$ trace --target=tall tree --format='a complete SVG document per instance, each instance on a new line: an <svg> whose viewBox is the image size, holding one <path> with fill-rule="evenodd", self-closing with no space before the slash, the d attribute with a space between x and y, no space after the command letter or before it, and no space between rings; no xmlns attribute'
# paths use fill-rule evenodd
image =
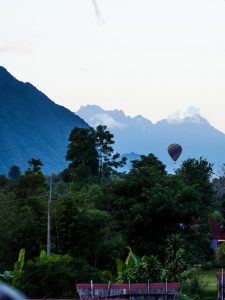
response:
<svg viewBox="0 0 225 300"><path fill-rule="evenodd" d="M21 173L21 172L19 167L15 165L13 165L10 169L8 173L8 175L9 179L13 180L17 180L19 177Z"/></svg>
<svg viewBox="0 0 225 300"><path fill-rule="evenodd" d="M28 163L33 168L29 168L21 175L19 177L18 183L16 187L16 193L18 198L26 198L36 196L41 194L45 192L46 184L46 180L44 176L41 171L42 162L38 159L36 159L32 158Z"/></svg>
<svg viewBox="0 0 225 300"><path fill-rule="evenodd" d="M112 146L115 143L113 139L113 134L112 134L107 130L107 126L103 125L99 125L96 129L96 146L98 151L99 165L99 174L100 178L110 176L110 174L112 174L114 170L126 164L126 158L124 157L120 160L119 161L120 156L119 153L114 153L113 154L114 150Z"/></svg>
<svg viewBox="0 0 225 300"><path fill-rule="evenodd" d="M108 192L107 199L105 204L107 208L113 215L117 221L120 230L122 231L127 243L140 255L144 255L149 252L149 249L153 249L153 254L158 251L157 247L160 245L160 241L169 233L173 232L176 222L174 219L175 205L173 198L175 192L167 187L167 174L165 170L165 166L152 154L141 157L140 161L134 161L131 171L120 179L111 182L107 188Z"/></svg>
<svg viewBox="0 0 225 300"><path fill-rule="evenodd" d="M40 171L42 166L43 166L43 164L40 159L37 159L33 158L27 162L29 163L29 164L32 169L30 170L35 173L36 173Z"/></svg>
<svg viewBox="0 0 225 300"><path fill-rule="evenodd" d="M66 160L71 162L68 167L63 173L62 176L65 181L72 181L78 179L83 179L98 174L98 154L96 148L96 138L94 129L90 128L76 128L72 130L72 131L69 137L69 143L67 151Z"/></svg>
<svg viewBox="0 0 225 300"><path fill-rule="evenodd" d="M183 162L179 169L176 172L177 176L178 174L182 180L189 186L190 186L194 187L195 191L199 193L199 200L202 205L202 210L203 208L207 208L211 205L213 198L214 194L213 186L211 181L211 177L213 172L213 165L206 160L201 157L200 159L189 159Z"/></svg>

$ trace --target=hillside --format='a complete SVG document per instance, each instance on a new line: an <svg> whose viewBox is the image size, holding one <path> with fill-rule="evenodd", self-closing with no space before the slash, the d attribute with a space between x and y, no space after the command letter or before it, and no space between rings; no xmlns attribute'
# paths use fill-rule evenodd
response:
<svg viewBox="0 0 225 300"><path fill-rule="evenodd" d="M15 78L4 68L0 66L0 158L0 172L4 173L8 172L9 167L15 164L19 166L23 169L27 167L27 162L31 157L40 158L44 165L43 169L45 173L58 172L65 168L66 163L64 159L70 131L75 127L89 127L81 118L62 106L57 105L41 92L29 83L23 83Z"/></svg>

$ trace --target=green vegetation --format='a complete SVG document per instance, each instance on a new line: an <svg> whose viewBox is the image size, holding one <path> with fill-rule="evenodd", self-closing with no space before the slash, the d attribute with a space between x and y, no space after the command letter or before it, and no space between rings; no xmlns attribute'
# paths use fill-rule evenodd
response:
<svg viewBox="0 0 225 300"><path fill-rule="evenodd" d="M165 166L159 159L152 154L141 156L140 160L133 161L133 165L129 173L124 174L117 171L126 161L113 151L113 136L104 125L95 129L76 128L71 133L66 157L69 163L67 168L60 174L53 175L52 212L52 256L46 256L47 215L49 188L49 178L42 173L42 162L36 158L32 158L27 169L21 173L19 167L15 165L10 168L8 176L0 175L0 275L2 279L9 282L25 292L28 297L75 297L74 282L88 282L92 280L100 282L119 282L162 281L181 281L183 293L191 299L209 299L215 292L215 270L205 271L193 270L192 266L201 264L210 268L216 255L210 250L210 241L208 217L212 213L222 226L224 222L223 210L225 194L221 192L221 180L212 180L213 166L205 159L189 159L183 162L173 175L167 173ZM223 245L217 253L218 264L224 265Z"/></svg>
<svg viewBox="0 0 225 300"><path fill-rule="evenodd" d="M216 276L216 272L218 272L218 269L214 269L207 271L199 270L197 273L199 277L205 285L203 294L203 298L207 300L212 300L216 299L217 291L217 285Z"/></svg>

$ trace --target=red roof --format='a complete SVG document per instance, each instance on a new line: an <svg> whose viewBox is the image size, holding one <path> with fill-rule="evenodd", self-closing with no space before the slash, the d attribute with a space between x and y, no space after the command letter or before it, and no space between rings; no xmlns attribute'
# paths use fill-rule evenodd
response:
<svg viewBox="0 0 225 300"><path fill-rule="evenodd" d="M211 239L214 240L225 240L225 228L220 226L216 220L211 216L209 217L210 225L210 229Z"/></svg>
<svg viewBox="0 0 225 300"><path fill-rule="evenodd" d="M221 278L222 276L222 272L217 272L216 275L217 278ZM225 272L223 272L223 277L225 277Z"/></svg>
<svg viewBox="0 0 225 300"><path fill-rule="evenodd" d="M149 287L147 283L134 283L132 284L111 284L109 289L148 289L148 287L151 288L159 289L166 288L167 285L167 288L174 288L178 289L180 286L180 284L178 283L149 283ZM93 284L94 289L108 289L109 287L109 285L107 284ZM76 285L77 289L91 289L91 284L78 284Z"/></svg>

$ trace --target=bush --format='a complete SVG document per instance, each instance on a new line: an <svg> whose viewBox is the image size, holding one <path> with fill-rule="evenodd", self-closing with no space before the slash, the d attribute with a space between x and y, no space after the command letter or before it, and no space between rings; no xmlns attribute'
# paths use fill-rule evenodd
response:
<svg viewBox="0 0 225 300"><path fill-rule="evenodd" d="M28 261L25 266L24 271L16 280L15 287L24 292L28 297L37 298L49 298L72 297L76 297L75 283L77 282L95 280L99 280L98 271L81 261L77 261L69 255L57 255L53 254L50 256L42 256L37 258L33 261Z"/></svg>
<svg viewBox="0 0 225 300"><path fill-rule="evenodd" d="M138 265L132 268L131 273L130 271L131 278L130 278L132 282L147 282L148 280L151 282L158 282L162 280L163 273L163 269L159 260L157 256L150 255L152 256L144 256Z"/></svg>
<svg viewBox="0 0 225 300"><path fill-rule="evenodd" d="M216 266L215 262L211 261L207 261L209 262L205 262L202 266L202 269L206 271L211 270Z"/></svg>
<svg viewBox="0 0 225 300"><path fill-rule="evenodd" d="M180 275L185 269L185 255L184 242L182 237L178 234L171 234L166 240L167 244L165 249L166 257L166 262L165 260L166 266L166 276L168 280L173 281L179 281L180 279Z"/></svg>
<svg viewBox="0 0 225 300"><path fill-rule="evenodd" d="M181 294L181 293L177 295L175 299L178 300L193 300L191 298L184 294Z"/></svg>
<svg viewBox="0 0 225 300"><path fill-rule="evenodd" d="M223 266L225 265L225 242L223 242L216 251L216 257L217 263Z"/></svg>
<svg viewBox="0 0 225 300"><path fill-rule="evenodd" d="M183 273L181 277L182 278L181 283L181 292L189 297L191 297L192 300L198 300L203 299L204 295L204 288L205 286L203 282L198 278L196 269L194 269L194 268L184 272Z"/></svg>

